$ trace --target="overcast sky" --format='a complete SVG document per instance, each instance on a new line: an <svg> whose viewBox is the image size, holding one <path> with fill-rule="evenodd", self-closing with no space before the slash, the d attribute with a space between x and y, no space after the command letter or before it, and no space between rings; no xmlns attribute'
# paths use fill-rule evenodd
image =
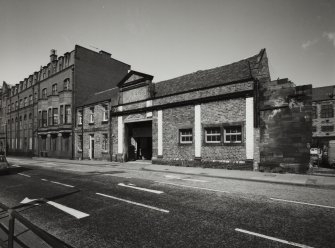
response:
<svg viewBox="0 0 335 248"><path fill-rule="evenodd" d="M153 75L156 82L196 71L225 65L257 54L262 48L266 48L269 60L271 79L288 78L298 85L311 84L315 87L335 84L335 0L186 0L0 0L0 79L14 85L39 69L41 65L46 65L49 61L50 49L56 49L59 56L74 49L75 44L94 50L104 50L112 53L113 57L131 65L132 69Z"/></svg>

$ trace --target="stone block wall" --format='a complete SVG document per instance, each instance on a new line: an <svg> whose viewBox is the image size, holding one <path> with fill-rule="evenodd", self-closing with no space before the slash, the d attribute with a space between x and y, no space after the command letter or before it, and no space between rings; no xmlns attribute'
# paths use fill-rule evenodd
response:
<svg viewBox="0 0 335 248"><path fill-rule="evenodd" d="M260 157L261 167L265 170L269 170L279 166L295 172L302 172L307 169L309 158L309 151L306 144L311 142L312 134L312 120L311 116L312 94L312 85L300 86L296 86L286 79L282 79L268 83L260 84L260 149Z"/></svg>

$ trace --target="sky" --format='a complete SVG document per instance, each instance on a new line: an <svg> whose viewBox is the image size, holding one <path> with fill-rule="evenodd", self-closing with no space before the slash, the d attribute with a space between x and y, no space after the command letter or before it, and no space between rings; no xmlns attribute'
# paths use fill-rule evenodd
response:
<svg viewBox="0 0 335 248"><path fill-rule="evenodd" d="M51 49L56 49L59 56L68 51L72 51L77 44L95 51L103 50L111 53L113 58L131 65L133 70L140 71L154 76L154 83L197 71L217 67L235 62L259 53L262 48L266 48L269 61L270 73L273 80L279 78L288 78L297 85L311 84L315 87L335 85L335 0L329 0L123 0L0 0L0 80L14 85L48 63Z"/></svg>

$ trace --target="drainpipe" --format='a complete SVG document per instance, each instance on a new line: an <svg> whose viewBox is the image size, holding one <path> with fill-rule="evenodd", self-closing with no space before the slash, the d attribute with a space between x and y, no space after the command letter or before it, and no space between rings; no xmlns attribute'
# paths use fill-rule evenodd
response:
<svg viewBox="0 0 335 248"><path fill-rule="evenodd" d="M71 137L72 143L72 154L71 156L73 160L75 156L75 139L74 135L75 123L75 93L74 95L75 89L75 65L73 65L72 68L72 102L71 111L72 117L71 115L72 121L72 125L71 123L72 128L71 128L72 133ZM64 110L65 112L65 108L64 106ZM74 58L76 57L75 55ZM74 62L75 64L75 59Z"/></svg>
<svg viewBox="0 0 335 248"><path fill-rule="evenodd" d="M109 107L110 105L108 113L109 115L109 135L108 137L109 141L108 139L109 143L109 147L110 161L112 161L112 154L113 150L112 148L113 144L113 140L112 135L113 134L112 129L112 123L111 108L111 101L109 104Z"/></svg>
<svg viewBox="0 0 335 248"><path fill-rule="evenodd" d="M81 144L82 149L81 156L81 160L83 160L84 156L83 157L84 149L84 107L82 107L82 123L81 127L82 125L82 131L81 129L82 133L82 137Z"/></svg>

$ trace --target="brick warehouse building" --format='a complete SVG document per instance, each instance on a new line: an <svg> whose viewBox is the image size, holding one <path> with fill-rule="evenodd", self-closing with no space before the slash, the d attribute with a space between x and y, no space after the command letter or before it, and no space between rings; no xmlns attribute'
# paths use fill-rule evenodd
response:
<svg viewBox="0 0 335 248"><path fill-rule="evenodd" d="M77 45L74 50L66 53L58 58L54 49L52 50L49 63L19 83L11 87L4 84L2 88L2 110L1 123L2 131L0 137L7 140L7 150L9 154L43 156L63 158L74 158L73 137L75 116L71 114L75 112L76 107L81 105L90 97L91 93L108 89L112 85L116 85L127 73L130 68L129 65L111 58L111 54L101 51L98 53Z"/></svg>
<svg viewBox="0 0 335 248"><path fill-rule="evenodd" d="M228 65L208 70L200 71L177 78L157 83L153 83L150 75L132 71L118 84L118 88L113 90L114 99L111 100L110 143L109 153L113 160L122 161L139 158L144 159L152 159L153 163L161 163L189 165L208 164L224 167L233 161L237 165L244 166L247 161L260 161L259 141L260 137L259 127L256 115L258 102L256 91L258 84L270 81L267 56L264 48L259 54L244 60ZM76 147L83 147L77 143L82 142L82 134L76 133ZM77 115L82 117L81 109L77 109ZM93 130L90 135L95 135ZM79 159L80 152L76 155Z"/></svg>

